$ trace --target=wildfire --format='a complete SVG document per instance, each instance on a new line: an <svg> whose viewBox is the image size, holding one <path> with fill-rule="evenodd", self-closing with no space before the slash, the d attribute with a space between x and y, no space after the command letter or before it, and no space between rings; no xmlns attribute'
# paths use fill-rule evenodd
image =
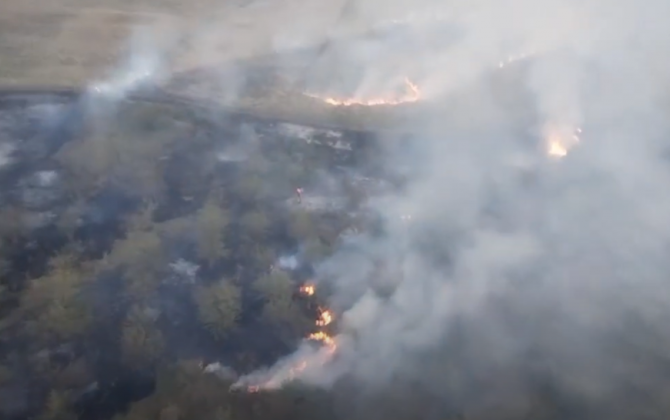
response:
<svg viewBox="0 0 670 420"><path fill-rule="evenodd" d="M288 372L285 379L281 380L271 379L264 383L260 385L252 385L247 387L247 392L252 393L257 393L264 389L274 389L280 387L282 383L291 381L295 379L299 373L305 370L308 366L307 361L299 361L296 365L291 367Z"/></svg>
<svg viewBox="0 0 670 420"><path fill-rule="evenodd" d="M310 296L314 295L315 291L315 286L312 284L307 283L309 284L302 285L299 290L301 294L302 294L306 296Z"/></svg>
<svg viewBox="0 0 670 420"><path fill-rule="evenodd" d="M334 345L334 340L327 333L320 331L319 332L313 333L308 336L308 339L321 342L325 344L326 345Z"/></svg>
<svg viewBox="0 0 670 420"><path fill-rule="evenodd" d="M394 98L376 98L368 99L350 98L346 99L329 97L322 97L318 95L307 93L304 95L314 98L319 99L332 106L342 106L346 107L351 106L389 106L415 102L421 98L420 88L406 77L404 83L405 92L401 96Z"/></svg>
<svg viewBox="0 0 670 420"><path fill-rule="evenodd" d="M333 320L333 316L330 310L320 308L320 314L319 319L316 320L316 325L321 327L329 325Z"/></svg>
<svg viewBox="0 0 670 420"><path fill-rule="evenodd" d="M308 336L308 339L322 343L326 352L326 358L321 361L322 364L329 360L332 355L336 352L337 348L337 344L334 338L328 334L322 331L318 331L320 332L313 333Z"/></svg>
<svg viewBox="0 0 670 420"><path fill-rule="evenodd" d="M288 368L288 370L282 370L280 374L276 374L271 378L259 384L245 386L248 393L257 393L263 390L274 389L278 388L283 384L295 380L301 372L316 364L324 364L328 362L337 349L337 345L335 339L322 329L318 331L310 334L305 338L308 340L318 342L323 346L314 358L300 360ZM332 323L334 316L330 310L323 308L319 308L319 317L315 322L316 326L320 327L324 327ZM311 296L315 294L315 286L312 284L306 284L300 287L300 292L307 296Z"/></svg>
<svg viewBox="0 0 670 420"><path fill-rule="evenodd" d="M573 130L572 135L568 135L560 130L554 128L548 131L546 139L547 154L551 157L559 159L565 157L568 153L570 149L580 142L580 138L579 136L582 132L581 128L577 128Z"/></svg>

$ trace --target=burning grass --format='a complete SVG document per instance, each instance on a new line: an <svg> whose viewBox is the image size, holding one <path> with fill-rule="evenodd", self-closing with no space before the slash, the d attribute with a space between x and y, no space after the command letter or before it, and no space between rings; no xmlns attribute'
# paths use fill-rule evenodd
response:
<svg viewBox="0 0 670 420"><path fill-rule="evenodd" d="M352 106L369 107L375 107L380 106L387 107L416 102L421 99L421 93L419 87L406 78L404 80L403 92L396 95L390 94L378 97L370 98L360 98L356 97L350 98L339 98L327 96L323 96L312 93L305 93L306 96L320 100L329 105L337 107L348 107Z"/></svg>

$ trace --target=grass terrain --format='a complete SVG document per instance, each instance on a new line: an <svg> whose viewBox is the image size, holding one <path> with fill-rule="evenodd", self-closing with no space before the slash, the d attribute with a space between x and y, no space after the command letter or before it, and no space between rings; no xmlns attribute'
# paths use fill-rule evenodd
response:
<svg viewBox="0 0 670 420"><path fill-rule="evenodd" d="M257 57L272 57L273 51L293 47L295 43L319 44L339 13L340 2L310 2L288 1L270 4L258 2L230 2L214 6L207 0L186 3L173 0L159 3L151 1L132 2L120 0L105 3L103 8L89 0L61 0L47 4L31 1L8 0L0 5L0 86L42 86L79 87L102 77L118 63L135 28L150 27L160 40L175 40L174 34L187 34L171 45L170 70L177 74L204 67L217 68L239 60L253 60ZM246 111L268 117L360 129L371 128L402 127L415 114L410 107L334 107L304 96L288 86L267 86L239 97L234 106ZM208 92L207 100L218 101L217 97ZM285 24L290 18L292 25Z"/></svg>

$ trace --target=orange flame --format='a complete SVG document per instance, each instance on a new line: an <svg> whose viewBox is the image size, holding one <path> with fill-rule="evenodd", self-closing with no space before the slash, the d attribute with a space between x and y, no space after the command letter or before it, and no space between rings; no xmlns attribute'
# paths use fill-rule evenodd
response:
<svg viewBox="0 0 670 420"><path fill-rule="evenodd" d="M321 327L329 325L333 320L333 316L332 312L326 309L324 309L320 308L320 314L319 319L316 320L316 325Z"/></svg>
<svg viewBox="0 0 670 420"><path fill-rule="evenodd" d="M333 355L337 349L337 345L334 338L323 332L318 332L308 335L308 339L321 342L324 345L325 353L321 353L321 356L326 356L307 360L300 360L288 369L288 374L279 378L272 378L260 384L247 386L247 392L252 393L257 393L269 389L275 389L281 386L283 383L290 382L296 379L300 373L316 363L325 364Z"/></svg>
<svg viewBox="0 0 670 420"><path fill-rule="evenodd" d="M311 296L315 294L315 287L313 284L309 283L308 284L302 285L299 290L303 295L307 296Z"/></svg>
<svg viewBox="0 0 670 420"><path fill-rule="evenodd" d="M327 346L334 346L335 344L334 339L326 333L322 331L318 331L320 332L313 333L308 336L308 339L321 342Z"/></svg>
<svg viewBox="0 0 670 420"><path fill-rule="evenodd" d="M421 96L419 87L407 78L404 79L405 89L405 93L401 96L397 98L384 98L362 99L353 98L345 99L329 97L322 97L314 94L306 93L306 96L319 99L332 106L342 106L346 107L351 106L364 106L397 105L405 103L411 103L420 100Z"/></svg>
<svg viewBox="0 0 670 420"><path fill-rule="evenodd" d="M546 139L547 149L547 154L551 157L560 159L566 156L571 148L578 144L581 140L579 136L582 131L580 127L573 130L573 134L570 136L554 128L548 131Z"/></svg>
<svg viewBox="0 0 670 420"><path fill-rule="evenodd" d="M283 383L295 380L297 376L311 365L318 363L324 364L331 358L337 349L337 345L334 338L324 331L318 331L309 335L306 339L308 340L320 342L325 350L325 353L321 352L319 357L312 359L305 359L297 362L289 368L286 374L277 375L260 384L250 385L246 387L247 392L252 393L257 393L263 390L270 389L274 389L280 387ZM334 319L334 315L330 310L323 308L319 308L319 317L315 322L316 326L321 327L329 325ZM308 283L301 286L299 290L303 294L307 296L312 296L315 292L315 287L313 283Z"/></svg>

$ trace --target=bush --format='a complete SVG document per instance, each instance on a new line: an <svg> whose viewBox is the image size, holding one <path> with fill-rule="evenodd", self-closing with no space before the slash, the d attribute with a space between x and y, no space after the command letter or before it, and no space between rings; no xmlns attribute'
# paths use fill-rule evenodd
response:
<svg viewBox="0 0 670 420"><path fill-rule="evenodd" d="M128 313L123 323L122 336L122 349L125 360L132 366L142 368L158 359L162 354L164 347L164 341L162 333L154 326L154 319L139 307L135 305Z"/></svg>
<svg viewBox="0 0 670 420"><path fill-rule="evenodd" d="M222 209L210 200L203 207L198 214L197 222L197 247L198 257L211 265L220 259L226 257L229 253L225 246L224 235L225 231L228 226L230 219L228 212L224 209Z"/></svg>
<svg viewBox="0 0 670 420"><path fill-rule="evenodd" d="M201 322L206 328L215 338L220 339L226 337L235 326L238 318L241 312L241 293L239 289L229 281L222 280L210 286L197 288L194 294L194 300L197 305L199 318Z"/></svg>

